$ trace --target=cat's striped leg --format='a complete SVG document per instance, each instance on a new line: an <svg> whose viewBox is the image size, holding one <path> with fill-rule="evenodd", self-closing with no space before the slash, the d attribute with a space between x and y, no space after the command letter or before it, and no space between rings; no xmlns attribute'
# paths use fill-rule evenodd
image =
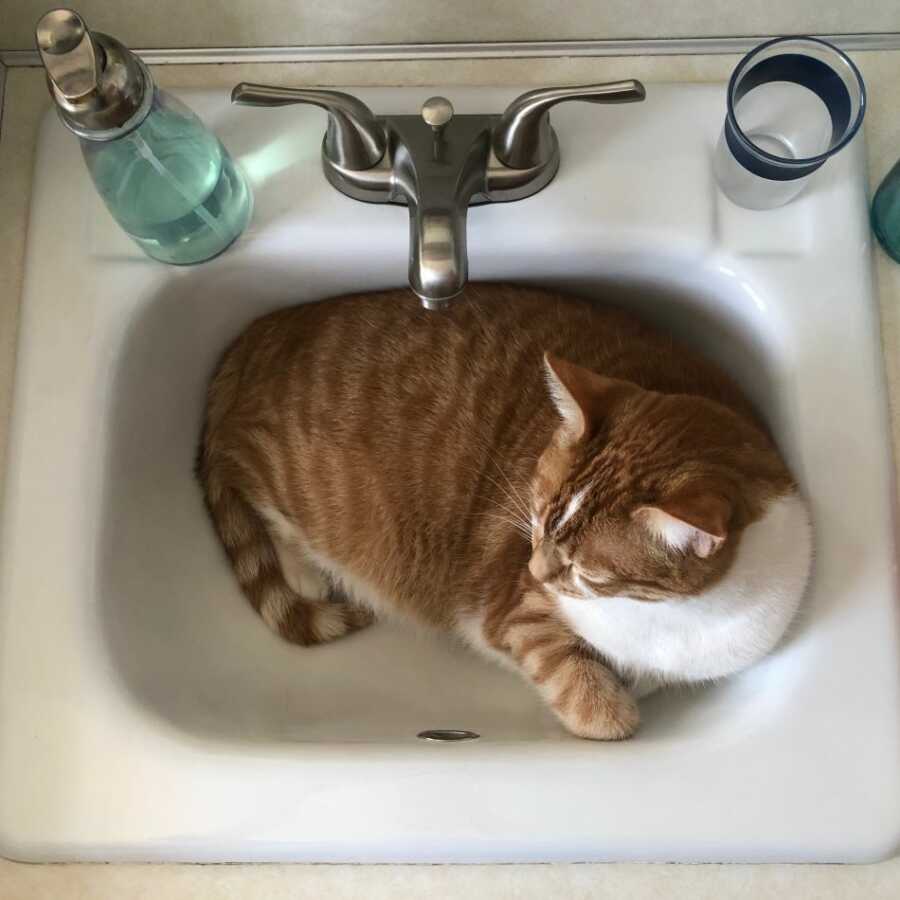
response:
<svg viewBox="0 0 900 900"><path fill-rule="evenodd" d="M494 648L507 654L527 678L532 682L567 730L580 737L597 740L621 740L632 735L640 724L636 701L613 672L600 660L595 651L573 632L555 611L552 600L539 590L525 591L520 604L504 614L486 618L484 629L486 639Z"/></svg>

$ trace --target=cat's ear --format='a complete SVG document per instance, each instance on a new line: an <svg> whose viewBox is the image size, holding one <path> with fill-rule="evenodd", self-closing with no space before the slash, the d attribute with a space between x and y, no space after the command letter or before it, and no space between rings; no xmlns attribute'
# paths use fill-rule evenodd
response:
<svg viewBox="0 0 900 900"><path fill-rule="evenodd" d="M589 436L599 422L607 415L614 404L639 388L632 383L599 375L589 370L545 352L544 361L550 395L564 423L569 440L576 441Z"/></svg>
<svg viewBox="0 0 900 900"><path fill-rule="evenodd" d="M633 515L657 538L670 548L686 553L692 553L701 558L708 558L717 552L726 542L733 508L730 500L720 493L707 489L695 489L680 492L655 505L640 507Z"/></svg>

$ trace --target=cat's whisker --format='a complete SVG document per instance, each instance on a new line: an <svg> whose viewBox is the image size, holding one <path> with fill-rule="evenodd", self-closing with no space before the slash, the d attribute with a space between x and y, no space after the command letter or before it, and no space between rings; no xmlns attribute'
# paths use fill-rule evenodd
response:
<svg viewBox="0 0 900 900"><path fill-rule="evenodd" d="M490 519L495 519L499 522L505 522L510 525L511 525L520 531L525 532L526 528L518 519L514 519L509 516L505 516L499 513L487 512L481 515Z"/></svg>
<svg viewBox="0 0 900 900"><path fill-rule="evenodd" d="M496 507L505 514L510 516L525 526L531 527L531 521L530 516L526 515L518 506L512 505L510 496L500 497L489 494L479 494L479 499L486 501Z"/></svg>
<svg viewBox="0 0 900 900"><path fill-rule="evenodd" d="M530 520L522 516L517 509L511 509L495 498L482 494L482 498L495 505L500 511L513 520L524 531L531 535L531 524Z"/></svg>
<svg viewBox="0 0 900 900"><path fill-rule="evenodd" d="M501 515L487 512L489 513L483 513L482 516L488 518L504 523L512 527L524 537L530 540L531 538L531 531L523 526L520 522Z"/></svg>
<svg viewBox="0 0 900 900"><path fill-rule="evenodd" d="M529 512L528 507L520 497L513 493L500 482L486 472L482 472L483 476L493 483L499 489L503 491L506 496L514 505L517 511L527 520L529 517Z"/></svg>
<svg viewBox="0 0 900 900"><path fill-rule="evenodd" d="M530 539L532 531L530 513L505 486L491 475L483 470L468 466L463 466L466 470L477 476L485 478L495 486L512 505L508 506L495 496L488 494L478 494L473 499L486 501L494 505L503 513L513 519L518 529Z"/></svg>
<svg viewBox="0 0 900 900"><path fill-rule="evenodd" d="M526 499L520 492L509 476L497 460L494 454L488 451L488 457L494 464L505 479L513 493L518 500L521 508L526 518L529 518L529 504Z"/></svg>
<svg viewBox="0 0 900 900"><path fill-rule="evenodd" d="M490 500L503 508L527 521L527 512L518 504L513 496L506 491L504 495L507 501L508 501L512 504L511 508L506 507L503 503L492 497L486 497L486 499ZM494 482L497 487L502 489L502 485L498 483Z"/></svg>

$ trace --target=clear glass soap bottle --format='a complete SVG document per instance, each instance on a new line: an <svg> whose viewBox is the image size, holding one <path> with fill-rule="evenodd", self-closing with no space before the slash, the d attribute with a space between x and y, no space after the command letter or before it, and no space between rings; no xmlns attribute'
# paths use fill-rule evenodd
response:
<svg viewBox="0 0 900 900"><path fill-rule="evenodd" d="M96 187L113 217L149 256L167 263L188 264L200 262L221 253L241 234L249 220L253 200L247 183L222 144L185 105L156 87L145 64L119 42L103 33L89 31L81 17L70 9L56 9L43 16L36 29L37 44L48 75L48 83L63 123L80 138L83 156Z"/></svg>

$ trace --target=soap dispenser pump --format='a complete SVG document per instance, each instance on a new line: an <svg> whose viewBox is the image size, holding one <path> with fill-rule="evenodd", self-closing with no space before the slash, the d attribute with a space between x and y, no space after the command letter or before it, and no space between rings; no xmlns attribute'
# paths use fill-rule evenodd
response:
<svg viewBox="0 0 900 900"><path fill-rule="evenodd" d="M252 201L248 184L221 143L186 106L156 87L147 66L121 43L106 34L89 31L80 14L68 9L55 9L43 15L36 27L36 43L48 77L48 86L62 121L80 140L83 156L96 187L113 217L148 255L169 264L199 263L220 253L240 235L249 220Z"/></svg>

